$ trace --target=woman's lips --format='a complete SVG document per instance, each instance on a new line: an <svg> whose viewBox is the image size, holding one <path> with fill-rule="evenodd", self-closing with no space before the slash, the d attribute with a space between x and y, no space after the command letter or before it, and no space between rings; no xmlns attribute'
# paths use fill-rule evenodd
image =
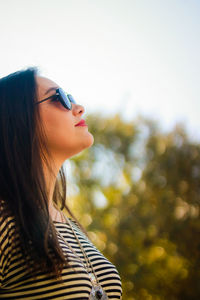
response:
<svg viewBox="0 0 200 300"><path fill-rule="evenodd" d="M81 120L80 122L75 125L76 126L87 126L87 123L86 125L85 120Z"/></svg>

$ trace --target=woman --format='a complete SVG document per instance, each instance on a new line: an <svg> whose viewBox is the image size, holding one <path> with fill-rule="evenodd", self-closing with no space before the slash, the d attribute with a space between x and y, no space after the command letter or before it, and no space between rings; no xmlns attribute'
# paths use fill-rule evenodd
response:
<svg viewBox="0 0 200 300"><path fill-rule="evenodd" d="M0 79L0 218L0 299L49 299L121 299L122 292L120 276L115 266L105 258L91 242L86 231L75 217L66 204L66 181L62 165L65 160L91 146L94 140L87 126L77 126L80 121L84 123L82 118L84 107L76 103L71 95L65 93L59 85L47 78L39 76L37 68L29 68L11 74ZM71 217L66 217L62 211L65 207ZM60 209L58 203L62 204Z"/></svg>

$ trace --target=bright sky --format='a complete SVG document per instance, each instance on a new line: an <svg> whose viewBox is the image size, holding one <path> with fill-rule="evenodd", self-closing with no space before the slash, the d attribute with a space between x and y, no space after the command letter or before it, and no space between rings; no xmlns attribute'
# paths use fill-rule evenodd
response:
<svg viewBox="0 0 200 300"><path fill-rule="evenodd" d="M98 110L107 115L120 111L125 119L131 120L139 113L158 119L162 127L168 129L172 128L177 121L183 121L192 138L200 140L200 56L200 0L194 0L72 0L35 0L31 2L26 0L1 0L0 5L0 77L22 68L30 66L38 66L42 74L53 80L69 93L73 95L76 100L85 107L85 115Z"/></svg>

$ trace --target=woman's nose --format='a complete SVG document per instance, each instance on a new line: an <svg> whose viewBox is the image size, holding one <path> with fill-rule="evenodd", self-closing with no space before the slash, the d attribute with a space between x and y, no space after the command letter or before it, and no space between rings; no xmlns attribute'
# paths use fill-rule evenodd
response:
<svg viewBox="0 0 200 300"><path fill-rule="evenodd" d="M83 114L85 111L84 107L82 105L76 104L72 104L72 108L73 112L75 115L78 114Z"/></svg>

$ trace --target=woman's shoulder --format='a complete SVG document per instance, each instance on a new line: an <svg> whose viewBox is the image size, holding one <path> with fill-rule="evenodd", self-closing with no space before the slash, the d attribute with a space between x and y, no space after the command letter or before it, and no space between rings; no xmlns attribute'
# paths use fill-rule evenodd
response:
<svg viewBox="0 0 200 300"><path fill-rule="evenodd" d="M88 235L86 235L84 231L81 227L79 223L74 219L68 217L68 218L70 221L73 227L77 234L80 234L78 235L83 237L81 238L83 238L90 242L91 243L92 243L91 240Z"/></svg>
<svg viewBox="0 0 200 300"><path fill-rule="evenodd" d="M8 208L5 203L5 201L0 200L0 245L2 246L1 242L4 241L9 237L12 230L12 229L16 227L14 215L12 213Z"/></svg>
<svg viewBox="0 0 200 300"><path fill-rule="evenodd" d="M7 206L3 205L5 204L1 199L0 202L0 288L1 286L4 272L7 267L12 256L12 251L15 239L15 227L16 229L15 219L11 212L8 210Z"/></svg>

